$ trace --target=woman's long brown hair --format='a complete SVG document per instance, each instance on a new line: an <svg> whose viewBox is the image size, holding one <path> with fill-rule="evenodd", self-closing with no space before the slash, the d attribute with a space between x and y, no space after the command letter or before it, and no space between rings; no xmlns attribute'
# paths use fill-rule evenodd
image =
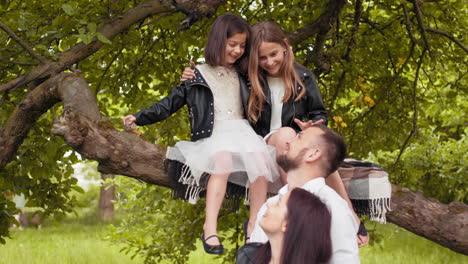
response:
<svg viewBox="0 0 468 264"><path fill-rule="evenodd" d="M251 29L251 43L248 70L248 74L251 84L251 91L248 106L248 118L253 121L257 121L261 114L265 100L265 95L262 88L267 82L266 78L267 74L259 65L259 47L263 42L278 43L286 50L285 58L280 69L280 74L285 86L285 93L282 102L287 102L293 95L295 101L299 100L305 93L305 89L301 89L299 93L297 87L301 86L305 88L300 78L294 68L295 59L286 36L281 28L276 23L269 21L254 24Z"/></svg>
<svg viewBox="0 0 468 264"><path fill-rule="evenodd" d="M305 190L298 188L294 188L291 192L287 205L287 228L283 240L283 245L281 253L281 264L291 263L298 264L319 264L328 263L332 255L331 228L331 215L326 205L315 195ZM270 262L271 256L271 244L268 242L258 250L253 263L258 264L266 264Z"/></svg>

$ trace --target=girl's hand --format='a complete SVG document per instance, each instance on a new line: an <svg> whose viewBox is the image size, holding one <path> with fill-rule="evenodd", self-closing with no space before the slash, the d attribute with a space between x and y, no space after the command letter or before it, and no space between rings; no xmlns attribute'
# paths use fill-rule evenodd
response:
<svg viewBox="0 0 468 264"><path fill-rule="evenodd" d="M127 131L131 131L136 130L136 120L135 116L131 115L128 115L122 118L122 120L124 125L124 129Z"/></svg>
<svg viewBox="0 0 468 264"><path fill-rule="evenodd" d="M304 130L313 126L316 125L323 123L324 121L323 119L317 120L319 121L313 122L312 120L306 121L308 122L303 122L300 120L296 118L295 117L294 122L302 129L300 130Z"/></svg>
<svg viewBox="0 0 468 264"><path fill-rule="evenodd" d="M195 77L195 72L190 67L186 67L180 79L181 82L183 82L194 77ZM192 61L190 61L191 66L195 66L196 64Z"/></svg>

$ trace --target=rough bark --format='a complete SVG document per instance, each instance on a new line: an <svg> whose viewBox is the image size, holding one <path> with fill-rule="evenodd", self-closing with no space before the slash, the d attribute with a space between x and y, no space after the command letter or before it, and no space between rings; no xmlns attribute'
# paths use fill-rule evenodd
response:
<svg viewBox="0 0 468 264"><path fill-rule="evenodd" d="M104 173L125 175L136 178L149 183L170 187L170 182L164 174L162 164L155 162L164 158L164 152L157 146L143 140L135 134L116 130L110 121L100 114L95 97L90 90L85 80L75 73L61 73L43 83L26 95L22 101L15 109L0 132L0 168L4 167L10 161L25 138L36 120L56 103L62 101L64 105L64 114L55 120L52 130L54 134L62 136L69 145L86 158L98 161L100 171Z"/></svg>
<svg viewBox="0 0 468 264"><path fill-rule="evenodd" d="M9 118L0 130L0 168L4 167L9 163L28 134L30 129L41 115L47 111L60 100L52 94L53 90L49 85L53 85L53 82L48 82L41 85L41 89L37 89L29 92L11 114Z"/></svg>
<svg viewBox="0 0 468 264"><path fill-rule="evenodd" d="M170 180L165 175L162 162L165 156L161 148L142 139L136 134L116 130L111 122L101 115L97 106L95 98L84 79L76 74L63 73L52 80L56 82L56 94L64 103L64 114L56 118L52 128L53 134L62 136L68 144L85 158L95 160L99 162L98 170L103 173L126 175L149 183L169 187L171 186Z"/></svg>
<svg viewBox="0 0 468 264"><path fill-rule="evenodd" d="M41 115L57 102L57 97L50 95L49 85L55 85L54 81L41 85L40 91L35 91L37 86L46 80L68 69L74 64L88 57L96 52L102 47L102 42L95 40L87 45L80 42L68 50L61 53L57 61L48 61L39 65L33 69L27 74L0 85L0 93L10 91L18 87L31 83L32 90L27 94L19 105L10 116L8 120L0 130L0 168L5 167L11 160L26 137L30 129ZM149 1L138 5L100 27L97 31L101 33L108 39L112 39L118 34L127 30L136 23L157 14L178 12L179 11L188 15L187 19L182 22L184 27L188 27L194 22L204 16L209 16L213 14L218 6L222 4L226 0L205 0L196 2L183 0L171 1L155 0L157 1Z"/></svg>
<svg viewBox="0 0 468 264"><path fill-rule="evenodd" d="M98 210L99 210L99 216L102 221L112 221L114 217L114 208L113 201L115 198L115 186L112 184L106 183L107 178L108 179L114 179L114 175L112 174L103 174L102 172L101 177L103 183L100 189L100 194Z"/></svg>
<svg viewBox="0 0 468 264"><path fill-rule="evenodd" d="M402 188L392 185L392 211L387 214L387 220L416 234L435 242L456 252L468 255L468 206L460 202L453 202L447 205L430 198L424 198L421 194L412 192L406 188Z"/></svg>

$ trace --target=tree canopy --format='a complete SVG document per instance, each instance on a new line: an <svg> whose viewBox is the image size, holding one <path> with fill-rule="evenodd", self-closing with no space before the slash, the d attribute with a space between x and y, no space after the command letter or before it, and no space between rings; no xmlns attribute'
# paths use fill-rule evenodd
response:
<svg viewBox="0 0 468 264"><path fill-rule="evenodd" d="M377 162L390 172L392 183L415 190L422 190L426 195L447 203L458 200L465 227L467 210L467 125L468 121L467 86L466 1L409 0L349 1L340 0L240 1L200 0L153 1L25 0L0 1L0 193L23 193L28 199L28 206L41 207L44 214L59 216L72 210L75 202L70 192L79 189L71 166L83 158L99 160L101 171L125 175L165 187L171 184L162 176L156 179L148 171L162 172L162 164L157 164L143 172L132 170L128 164L144 155L148 165L152 159L161 159L164 147L182 139L188 139L189 126L185 109L158 124L140 128L146 140L122 132L121 116L149 106L170 92L171 87L177 84L182 69L191 59L202 61L204 44L211 24L216 16L225 13L236 13L251 23L273 19L287 32L298 61L316 73L323 99L328 111L331 126L345 137L352 157ZM1 196L0 201L0 243L6 235L16 207L11 199ZM163 200L152 206L160 206L170 196L160 189L145 187L138 192ZM453 249L468 254L466 240ZM103 131L90 127L84 129L75 124L94 123ZM92 133L98 139L90 145L82 145ZM195 213L187 207L180 219ZM177 204L173 210L180 210L184 205ZM79 87L89 87L86 93Z"/></svg>

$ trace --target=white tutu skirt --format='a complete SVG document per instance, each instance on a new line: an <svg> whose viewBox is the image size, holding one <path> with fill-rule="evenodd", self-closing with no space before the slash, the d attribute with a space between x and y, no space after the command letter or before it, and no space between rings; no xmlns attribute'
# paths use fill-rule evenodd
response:
<svg viewBox="0 0 468 264"><path fill-rule="evenodd" d="M279 178L278 168L275 159L275 151L274 147L267 145L261 136L256 134L246 119L240 120L217 120L214 125L212 135L208 138L201 139L195 142L187 141L178 142L174 147L169 147L166 153L166 157L171 160L176 160L184 164L181 174L178 181L183 184L204 187L200 185L200 179L203 175L210 174L229 174L228 181L241 186L248 187L249 183L253 182L260 176L264 176L268 181L272 182Z"/></svg>

